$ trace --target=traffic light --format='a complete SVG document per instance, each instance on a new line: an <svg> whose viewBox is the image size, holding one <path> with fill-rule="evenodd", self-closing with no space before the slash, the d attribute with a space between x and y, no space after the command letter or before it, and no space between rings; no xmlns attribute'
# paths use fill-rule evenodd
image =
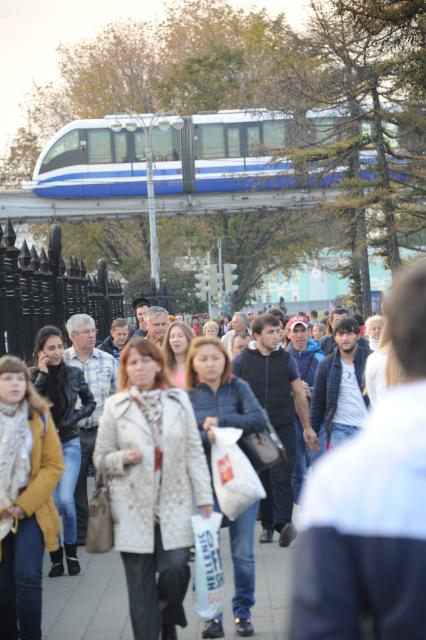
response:
<svg viewBox="0 0 426 640"><path fill-rule="evenodd" d="M195 273L195 277L196 282L195 286L196 290L195 296L201 301L207 301L208 284L209 285L207 277L203 270L199 273Z"/></svg>
<svg viewBox="0 0 426 640"><path fill-rule="evenodd" d="M238 278L238 274L234 273L238 265L230 263L224 263L224 289L227 294L231 294L239 288L238 284L235 284Z"/></svg>
<svg viewBox="0 0 426 640"><path fill-rule="evenodd" d="M212 296L216 296L218 292L218 272L217 265L212 263L210 265L209 281L210 287L210 292Z"/></svg>

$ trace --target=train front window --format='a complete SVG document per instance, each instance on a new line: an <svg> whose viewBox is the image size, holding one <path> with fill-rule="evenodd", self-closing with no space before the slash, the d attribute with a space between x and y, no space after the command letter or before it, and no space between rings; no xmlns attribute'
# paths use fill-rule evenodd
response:
<svg viewBox="0 0 426 640"><path fill-rule="evenodd" d="M80 141L79 130L73 130L66 134L55 143L47 153L42 165L42 168L49 170L54 167L47 167L51 165L53 160L58 159L58 157L71 152L79 152L80 148ZM70 163L65 163L62 165L56 162L53 164L60 166L65 166Z"/></svg>
<svg viewBox="0 0 426 640"><path fill-rule="evenodd" d="M112 163L111 135L109 129L93 129L88 131L88 144L89 164L99 164Z"/></svg>

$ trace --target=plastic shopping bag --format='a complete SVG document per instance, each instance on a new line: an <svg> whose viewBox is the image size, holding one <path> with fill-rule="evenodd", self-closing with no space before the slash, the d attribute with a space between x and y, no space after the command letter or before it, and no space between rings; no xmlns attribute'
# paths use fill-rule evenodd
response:
<svg viewBox="0 0 426 640"><path fill-rule="evenodd" d="M195 541L195 561L193 583L193 592L194 608L196 612L202 619L209 620L217 617L223 612L224 604L224 578L219 549L219 532L222 519L222 514L215 512L207 519L195 514L192 519Z"/></svg>
<svg viewBox="0 0 426 640"><path fill-rule="evenodd" d="M266 497L262 483L247 457L236 443L241 436L243 430L232 428L212 428L216 437L216 442L212 445L211 458L214 488L221 511L232 521L255 502Z"/></svg>

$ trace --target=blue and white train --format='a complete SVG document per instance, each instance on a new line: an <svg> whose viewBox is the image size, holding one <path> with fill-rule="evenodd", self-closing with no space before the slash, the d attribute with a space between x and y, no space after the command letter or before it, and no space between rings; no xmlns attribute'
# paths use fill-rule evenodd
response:
<svg viewBox="0 0 426 640"><path fill-rule="evenodd" d="M218 192L289 189L301 186L301 178L289 160L274 161L274 155L278 150L292 147L294 143L294 124L292 115L259 109L254 111L221 111L215 114L203 114L184 117L182 129L151 127L154 164L153 178L156 196ZM145 156L144 128L135 124L150 123L152 116L148 114L135 118L133 130L117 127L117 123L125 124L132 117L128 115L113 115L100 119L74 121L62 128L45 146L37 162L30 187L38 196L49 198L98 198L136 196L147 196L147 166ZM333 126L339 116L334 110L307 112L305 137L308 144L320 144L326 140L335 139ZM308 175L304 177L303 187L326 187L338 184L345 175L346 166L337 167L332 174L323 175L321 168L311 164ZM368 178L373 175L371 164L375 163L374 154L366 152L363 156L363 177Z"/></svg>

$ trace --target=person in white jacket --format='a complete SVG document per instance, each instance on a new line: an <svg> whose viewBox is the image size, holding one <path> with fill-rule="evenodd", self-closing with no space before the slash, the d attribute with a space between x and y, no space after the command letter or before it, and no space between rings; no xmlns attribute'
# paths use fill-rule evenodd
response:
<svg viewBox="0 0 426 640"><path fill-rule="evenodd" d="M135 640L158 640L160 629L162 640L177 639L176 624L183 627L187 624L183 604L190 576L188 564L189 549L193 544L191 519L196 505L204 517L210 517L213 501L210 477L197 426L187 394L180 389L170 388L163 353L151 341L136 337L122 350L119 374L119 392L107 400L101 420L93 459L98 471L105 471L109 480L111 508L114 526L114 546L121 554L126 574L132 627Z"/></svg>

